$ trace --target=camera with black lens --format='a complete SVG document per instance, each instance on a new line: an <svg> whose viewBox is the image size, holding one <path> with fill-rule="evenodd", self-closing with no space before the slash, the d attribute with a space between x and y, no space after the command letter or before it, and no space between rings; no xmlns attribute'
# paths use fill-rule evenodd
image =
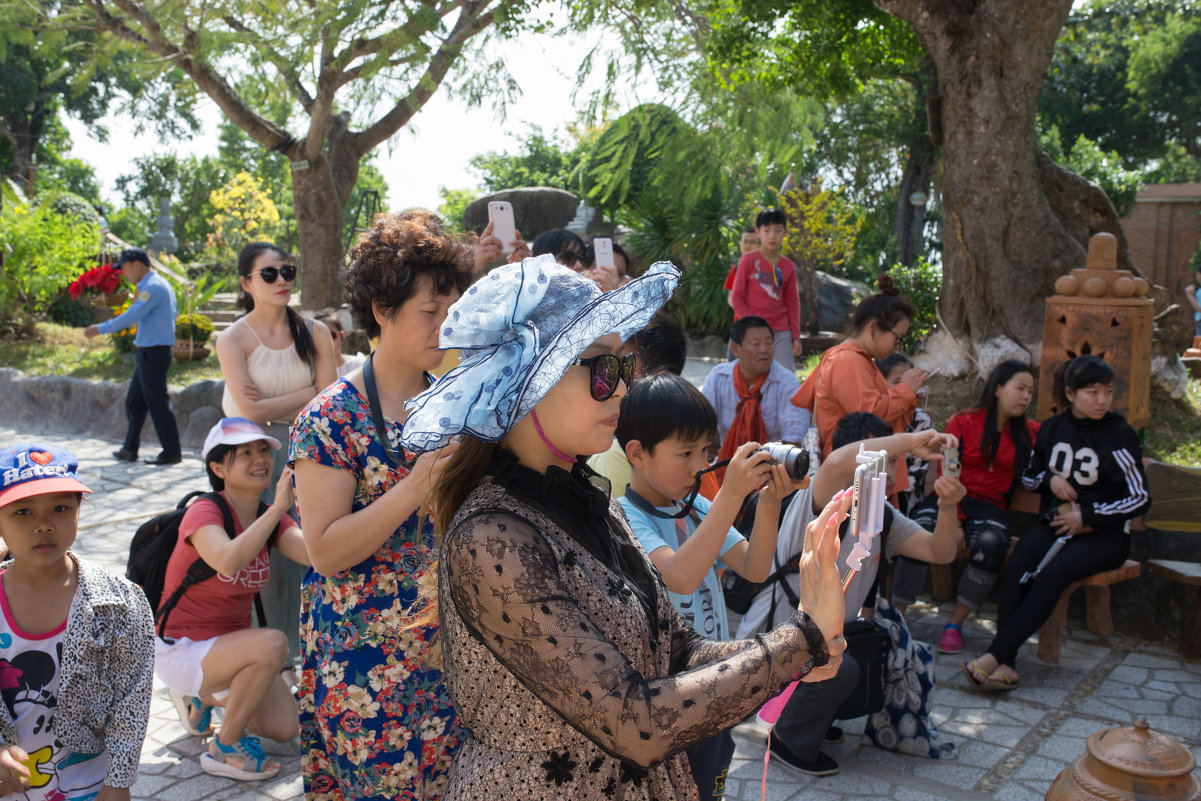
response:
<svg viewBox="0 0 1201 801"><path fill-rule="evenodd" d="M780 442L769 442L760 446L756 452L764 452L768 454L771 465L783 465L790 478L794 480L803 479L808 473L810 461L808 452L803 448Z"/></svg>

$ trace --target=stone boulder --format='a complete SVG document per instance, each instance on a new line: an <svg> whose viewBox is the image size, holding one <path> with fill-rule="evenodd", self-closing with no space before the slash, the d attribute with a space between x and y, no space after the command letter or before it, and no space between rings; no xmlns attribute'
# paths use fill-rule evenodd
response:
<svg viewBox="0 0 1201 801"><path fill-rule="evenodd" d="M871 293L863 284L829 274L819 270L817 274L818 284L818 301L817 306L819 330L839 334L846 333L847 326L859 301Z"/></svg>
<svg viewBox="0 0 1201 801"><path fill-rule="evenodd" d="M479 234L488 224L488 203L492 201L509 201L513 206L516 227L529 244L540 234L549 230L564 228L574 219L580 202L577 196L564 190L547 187L524 187L501 191L472 201L464 211L463 228Z"/></svg>

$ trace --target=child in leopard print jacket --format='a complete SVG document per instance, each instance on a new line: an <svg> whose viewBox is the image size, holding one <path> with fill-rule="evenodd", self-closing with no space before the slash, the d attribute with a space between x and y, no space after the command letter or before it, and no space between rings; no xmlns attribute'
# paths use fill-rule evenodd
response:
<svg viewBox="0 0 1201 801"><path fill-rule="evenodd" d="M26 441L0 451L0 535L11 556L0 565L0 754L0 797L15 797L22 793L32 801L128 801L136 775L149 712L153 673L154 645L152 613L141 589L69 551L76 537L82 493L91 491L78 480L76 459L65 449Z"/></svg>

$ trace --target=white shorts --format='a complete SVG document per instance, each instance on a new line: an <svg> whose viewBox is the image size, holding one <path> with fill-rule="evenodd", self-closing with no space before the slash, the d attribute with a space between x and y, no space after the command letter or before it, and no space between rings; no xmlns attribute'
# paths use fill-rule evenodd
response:
<svg viewBox="0 0 1201 801"><path fill-rule="evenodd" d="M170 645L161 638L156 637L155 648L155 673L162 682L172 689L188 697L198 696L204 679L202 663L217 638L213 637L198 641L185 638L177 638Z"/></svg>

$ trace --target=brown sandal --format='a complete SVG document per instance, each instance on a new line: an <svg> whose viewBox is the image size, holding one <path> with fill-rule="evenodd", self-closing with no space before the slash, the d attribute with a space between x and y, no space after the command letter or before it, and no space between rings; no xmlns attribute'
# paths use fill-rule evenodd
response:
<svg viewBox="0 0 1201 801"><path fill-rule="evenodd" d="M1014 670L1010 669L1007 672L1004 666L998 666L979 687L985 690L1009 691L1017 688L1020 684L1020 678Z"/></svg>
<svg viewBox="0 0 1201 801"><path fill-rule="evenodd" d="M970 684L976 688L982 688L989 679L989 675L980 670L977 665L978 658L970 661L962 663L962 669Z"/></svg>

